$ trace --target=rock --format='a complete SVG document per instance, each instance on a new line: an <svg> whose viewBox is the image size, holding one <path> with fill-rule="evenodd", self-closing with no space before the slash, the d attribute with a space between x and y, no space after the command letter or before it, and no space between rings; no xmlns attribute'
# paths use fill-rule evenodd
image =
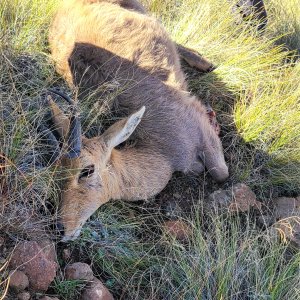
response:
<svg viewBox="0 0 300 300"><path fill-rule="evenodd" d="M57 262L57 257L56 252L55 245L51 240L47 239L43 239L39 241L37 241L37 242L40 247L44 253L46 257L48 260Z"/></svg>
<svg viewBox="0 0 300 300"><path fill-rule="evenodd" d="M98 278L94 278L92 282L88 284L88 285L83 292L81 298L81 300L114 300L113 296L112 295L109 291Z"/></svg>
<svg viewBox="0 0 300 300"><path fill-rule="evenodd" d="M70 249L66 248L67 249L63 249L62 256L62 257L65 262L70 260L71 256L71 252Z"/></svg>
<svg viewBox="0 0 300 300"><path fill-rule="evenodd" d="M32 297L31 296L29 292L21 292L23 293L19 293L17 296L17 299L20 300L28 300Z"/></svg>
<svg viewBox="0 0 300 300"><path fill-rule="evenodd" d="M65 276L67 280L85 280L89 281L93 280L93 272L89 265L85 263L78 262L67 266L65 270Z"/></svg>
<svg viewBox="0 0 300 300"><path fill-rule="evenodd" d="M296 198L280 197L273 200L275 216L277 218L286 218L292 216L300 216L300 197Z"/></svg>
<svg viewBox="0 0 300 300"><path fill-rule="evenodd" d="M219 190L212 193L209 197L210 204L216 208L226 209L230 212L245 212L250 210L250 208L254 208L260 210L261 210L261 203L256 200L256 196L248 186L244 184L240 183L235 185L229 190Z"/></svg>
<svg viewBox="0 0 300 300"><path fill-rule="evenodd" d="M51 283L55 278L56 272L58 266L56 262L48 258L50 257L44 253L42 248L34 241L24 241L16 246L11 258L10 263L10 267L24 272L27 276L29 280L30 288L34 290L41 291L46 291Z"/></svg>
<svg viewBox="0 0 300 300"><path fill-rule="evenodd" d="M41 300L60 300L56 297L53 297L45 296L43 297L38 299Z"/></svg>
<svg viewBox="0 0 300 300"><path fill-rule="evenodd" d="M188 239L191 236L192 232L191 228L188 224L183 221L179 220L175 220L177 221L168 221L164 223L163 227L163 231L168 235L174 237L179 240L183 241Z"/></svg>
<svg viewBox="0 0 300 300"><path fill-rule="evenodd" d="M292 243L295 247L300 248L300 197L295 198L281 197L273 200L274 206L274 215L278 221L274 225L274 227L277 231L283 241L288 241Z"/></svg>
<svg viewBox="0 0 300 300"><path fill-rule="evenodd" d="M24 272L16 270L16 271L11 272L10 277L9 286L15 290L18 291L22 291L26 289L29 285L29 281L28 278Z"/></svg>
<svg viewBox="0 0 300 300"><path fill-rule="evenodd" d="M224 190L218 190L209 195L208 201L209 199L209 204L215 207L220 208L228 208L232 202L232 194L230 191Z"/></svg>
<svg viewBox="0 0 300 300"><path fill-rule="evenodd" d="M235 184L232 189L232 193L234 201L235 202L231 204L230 210L231 208L231 211L239 211L243 212L247 211L252 207L261 210L261 203L256 200L256 197L254 193L247 185L243 184Z"/></svg>

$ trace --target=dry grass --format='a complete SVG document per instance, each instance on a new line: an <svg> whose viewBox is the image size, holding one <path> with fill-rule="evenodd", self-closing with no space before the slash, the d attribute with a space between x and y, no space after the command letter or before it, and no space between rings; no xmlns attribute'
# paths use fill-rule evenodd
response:
<svg viewBox="0 0 300 300"><path fill-rule="evenodd" d="M203 76L188 67L190 88L205 101L209 101L217 111L222 127L226 158L230 165L231 177L227 185L242 181L250 185L263 201L273 195L291 195L299 193L300 153L299 61L295 55L282 49L299 50L300 32L297 1L266 1L269 17L268 27L264 35L260 37L253 28L243 24L237 25L228 1L212 0L172 0L164 1L148 0L148 4L152 12L161 18L174 40L197 50L219 66L214 72ZM71 245L83 258L92 261L94 269L116 296L125 299L299 299L300 289L299 254L291 255L286 245L275 239L272 231L257 226L253 215L231 217L207 213L204 217L201 204L210 191L218 187L211 182L207 186L202 178L185 178L176 177L170 184L165 195L176 195L190 203L194 202L188 217L183 213L178 215L190 223L193 233L188 244L179 243L161 234L160 229L165 217L155 206L135 205L120 203L105 205L87 224L80 239ZM56 218L59 195L59 167L48 162L54 149L45 139L45 132L36 129L38 124L45 124L48 118L44 92L47 87L59 86L68 91L63 81L56 74L47 49L47 35L49 23L58 1L28 0L1 0L0 5L0 160L1 164L0 175L0 232L7 232L8 250L0 255L8 258L11 247L20 240L51 233L54 237L56 233L48 228ZM81 103L83 126L89 136L101 133L103 123L111 121L107 111L107 105L94 104L95 99L91 96ZM64 282L62 277L54 285L64 298L68 299L68 285L73 294L74 284ZM102 89L113 91L101 101L108 104L119 91L109 83ZM5 282L0 287L4 293Z"/></svg>

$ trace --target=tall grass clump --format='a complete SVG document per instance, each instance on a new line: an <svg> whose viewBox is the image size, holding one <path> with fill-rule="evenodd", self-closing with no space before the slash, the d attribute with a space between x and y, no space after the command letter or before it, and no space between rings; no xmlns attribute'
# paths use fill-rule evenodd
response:
<svg viewBox="0 0 300 300"><path fill-rule="evenodd" d="M51 1L35 0L31 1L27 0L1 0L0 5L0 25L1 35L0 35L2 43L1 47L7 46L15 50L28 52L41 51L45 50L47 44L48 26L58 1Z"/></svg>
<svg viewBox="0 0 300 300"><path fill-rule="evenodd" d="M268 0L266 3L269 13L271 21L268 32L274 36L279 37L278 44L284 44L289 50L296 50L300 55L300 38L299 40L300 32L300 21L299 17L300 13L300 6L298 0L281 0L283 1Z"/></svg>

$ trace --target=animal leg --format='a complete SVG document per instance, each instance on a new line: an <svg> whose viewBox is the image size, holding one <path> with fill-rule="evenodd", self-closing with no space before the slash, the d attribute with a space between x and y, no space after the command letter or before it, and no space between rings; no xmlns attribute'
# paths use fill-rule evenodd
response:
<svg viewBox="0 0 300 300"><path fill-rule="evenodd" d="M248 22L252 25L257 26L257 30L262 33L263 33L267 25L268 19L268 17L266 9L263 0L239 0L236 4L233 10L238 12L241 16L244 21Z"/></svg>
<svg viewBox="0 0 300 300"><path fill-rule="evenodd" d="M204 72L209 72L213 71L216 67L213 64L203 57L197 52L196 51L178 44L176 44L177 49L179 54L181 58L187 62L191 67L196 67L199 71Z"/></svg>

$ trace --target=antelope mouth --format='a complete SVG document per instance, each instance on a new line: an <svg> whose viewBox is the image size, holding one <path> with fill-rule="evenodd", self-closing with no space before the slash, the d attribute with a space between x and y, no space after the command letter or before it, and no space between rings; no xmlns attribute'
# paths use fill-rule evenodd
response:
<svg viewBox="0 0 300 300"><path fill-rule="evenodd" d="M81 232L81 228L77 229L70 233L64 235L62 239L61 240L62 242L66 242L73 241L77 239Z"/></svg>
<svg viewBox="0 0 300 300"><path fill-rule="evenodd" d="M229 176L229 174L228 167L225 165L217 168L209 169L208 171L212 176L216 182L221 183L225 182Z"/></svg>

